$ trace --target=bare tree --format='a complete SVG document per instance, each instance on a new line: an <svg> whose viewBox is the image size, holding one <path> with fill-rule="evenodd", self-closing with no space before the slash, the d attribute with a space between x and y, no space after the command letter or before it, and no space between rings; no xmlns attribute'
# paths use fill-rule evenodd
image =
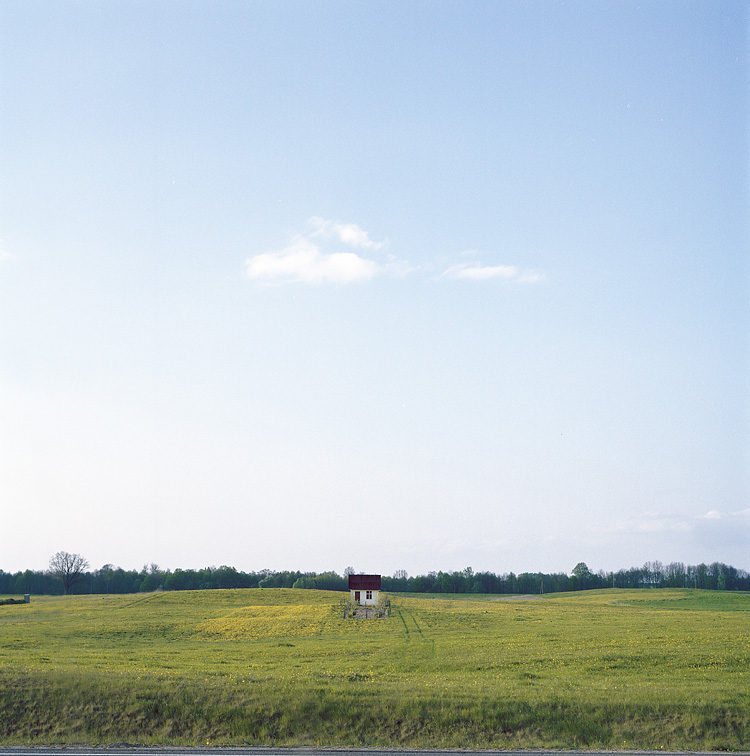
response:
<svg viewBox="0 0 750 756"><path fill-rule="evenodd" d="M81 578L84 572L89 566L89 562L82 556L78 554L71 554L64 551L60 551L50 558L49 567L49 573L63 582L64 592L67 595L72 586Z"/></svg>

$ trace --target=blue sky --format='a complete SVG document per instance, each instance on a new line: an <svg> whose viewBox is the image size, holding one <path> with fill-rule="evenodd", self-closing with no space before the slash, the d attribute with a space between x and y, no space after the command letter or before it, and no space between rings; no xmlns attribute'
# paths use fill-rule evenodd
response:
<svg viewBox="0 0 750 756"><path fill-rule="evenodd" d="M131 568L151 561L170 568L228 564L244 569L356 570L378 572L457 569L570 571L579 560L606 571L651 561L726 562L749 570L750 516L748 185L748 5L743 2L44 2L5 0L0 15L0 569L41 569L58 549L83 553L95 568L109 562Z"/></svg>

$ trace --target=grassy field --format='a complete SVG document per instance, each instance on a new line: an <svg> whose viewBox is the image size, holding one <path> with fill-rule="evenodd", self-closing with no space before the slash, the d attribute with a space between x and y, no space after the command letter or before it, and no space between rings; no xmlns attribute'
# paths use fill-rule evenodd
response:
<svg viewBox="0 0 750 756"><path fill-rule="evenodd" d="M750 595L686 590L602 591L502 600L498 597L456 599L392 596L392 616L381 620L343 619L343 594L309 590L259 589L79 597L33 597L30 605L0 606L0 743L72 744L79 743L330 745L487 748L528 747L646 749L746 750L750 747Z"/></svg>

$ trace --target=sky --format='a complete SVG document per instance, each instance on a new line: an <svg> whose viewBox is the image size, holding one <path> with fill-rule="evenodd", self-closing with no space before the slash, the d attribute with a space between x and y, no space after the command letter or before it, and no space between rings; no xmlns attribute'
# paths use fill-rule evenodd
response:
<svg viewBox="0 0 750 756"><path fill-rule="evenodd" d="M750 570L749 5L731 1L395 1L0 0L0 570L44 569L57 550L81 553L94 569L109 563L131 570L153 562L166 569L229 565L241 569L425 574L429 570L570 571L579 562L606 572L650 562L723 563Z"/></svg>

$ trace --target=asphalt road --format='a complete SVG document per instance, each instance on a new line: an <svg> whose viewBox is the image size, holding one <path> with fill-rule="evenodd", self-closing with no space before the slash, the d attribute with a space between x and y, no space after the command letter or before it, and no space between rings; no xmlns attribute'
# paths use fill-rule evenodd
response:
<svg viewBox="0 0 750 756"><path fill-rule="evenodd" d="M125 743L96 747L59 746L55 747L18 747L0 748L0 756L192 756L381 756L396 754L403 756L478 756L485 754L497 756L609 756L622 754L640 756L689 756L693 754L704 756L709 753L716 756L715 752L657 751L615 751L513 750L492 751L486 750L439 750L381 749L367 748L357 749L335 748L275 748L253 747L246 748L178 747L171 748L155 747L131 747ZM732 752L731 756L750 756L750 752Z"/></svg>

